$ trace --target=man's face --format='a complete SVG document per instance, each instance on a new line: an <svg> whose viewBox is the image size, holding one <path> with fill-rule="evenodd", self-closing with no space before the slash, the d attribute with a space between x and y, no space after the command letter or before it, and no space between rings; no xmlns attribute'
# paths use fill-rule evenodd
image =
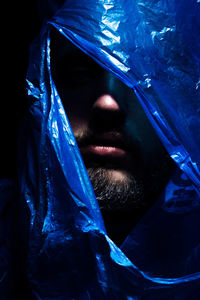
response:
<svg viewBox="0 0 200 300"><path fill-rule="evenodd" d="M96 195L103 213L112 212L113 214L120 211L120 214L136 211L140 215L144 214L144 211L149 208L159 195L168 180L173 168L173 164L150 124L133 91L126 86L113 75L101 67L93 60L76 47L61 36L53 35L52 42L52 74L59 94L61 98L67 114L94 189Z"/></svg>

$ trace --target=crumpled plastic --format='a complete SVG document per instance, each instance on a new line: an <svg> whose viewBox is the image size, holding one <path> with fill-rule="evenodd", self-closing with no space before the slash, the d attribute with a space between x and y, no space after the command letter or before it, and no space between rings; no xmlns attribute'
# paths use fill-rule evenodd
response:
<svg viewBox="0 0 200 300"><path fill-rule="evenodd" d="M27 203L30 213L29 237L27 243L27 275L32 293L36 299L186 299L198 299L200 282L200 239L198 234L200 205L199 198L200 176L199 172L200 156L199 152L200 140L200 129L199 118L200 104L199 89L200 45L198 35L200 27L200 1L174 1L158 0L154 1L110 0L105 1L85 0L69 1L48 1L52 17L45 20L41 33L32 45L27 80L27 89L29 100L29 114L22 129L20 158L21 166L19 173L21 204ZM178 167L162 195L155 205L135 228L119 249L106 234L102 216L65 111L51 75L51 41L50 32L54 28L83 51L133 89L159 137Z"/></svg>

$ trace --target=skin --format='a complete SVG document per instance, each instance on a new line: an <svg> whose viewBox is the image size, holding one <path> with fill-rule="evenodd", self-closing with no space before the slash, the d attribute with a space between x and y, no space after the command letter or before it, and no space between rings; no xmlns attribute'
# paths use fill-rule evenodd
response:
<svg viewBox="0 0 200 300"><path fill-rule="evenodd" d="M163 188L169 179L174 168L174 164L169 157L147 118L133 91L122 83L112 74L105 70L63 37L58 35L54 31L52 38L51 54L52 58L52 75L66 111L93 186L102 212L108 233L117 244L121 244L132 228L143 216L159 196ZM108 201L100 199L98 188L106 179L102 188L112 186L114 196ZM123 202L125 186L133 190L130 199ZM130 183L134 181L134 188ZM120 188L121 192L116 191Z"/></svg>

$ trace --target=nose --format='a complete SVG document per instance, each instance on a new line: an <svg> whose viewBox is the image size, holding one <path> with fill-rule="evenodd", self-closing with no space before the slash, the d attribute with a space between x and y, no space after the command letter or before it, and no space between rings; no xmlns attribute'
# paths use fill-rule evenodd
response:
<svg viewBox="0 0 200 300"><path fill-rule="evenodd" d="M92 126L97 130L106 131L119 130L123 125L125 118L125 113L121 108L119 104L120 98L124 97L123 92L117 79L110 75L105 78L104 76L104 81L99 90L95 100L92 107Z"/></svg>
<svg viewBox="0 0 200 300"><path fill-rule="evenodd" d="M97 85L96 96L95 102L93 104L93 108L96 109L113 112L120 112L123 101L125 97L126 92L126 88L122 82L118 79L111 73L105 70L102 70L101 76L98 81Z"/></svg>
<svg viewBox="0 0 200 300"><path fill-rule="evenodd" d="M105 94L98 97L93 106L93 109L105 110L107 111L116 112L120 110L119 104L117 102L113 96L109 94Z"/></svg>

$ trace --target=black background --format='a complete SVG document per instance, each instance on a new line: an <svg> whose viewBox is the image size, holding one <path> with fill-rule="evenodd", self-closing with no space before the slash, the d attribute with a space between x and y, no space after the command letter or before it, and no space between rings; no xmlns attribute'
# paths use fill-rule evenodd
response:
<svg viewBox="0 0 200 300"><path fill-rule="evenodd" d="M27 70L30 43L38 33L41 26L41 20L38 12L36 0L19 1L15 1L3 1L1 8L1 74L1 83L0 128L0 178L11 178L16 176L17 142L18 132L21 120L24 114L26 104L25 89L25 78Z"/></svg>

